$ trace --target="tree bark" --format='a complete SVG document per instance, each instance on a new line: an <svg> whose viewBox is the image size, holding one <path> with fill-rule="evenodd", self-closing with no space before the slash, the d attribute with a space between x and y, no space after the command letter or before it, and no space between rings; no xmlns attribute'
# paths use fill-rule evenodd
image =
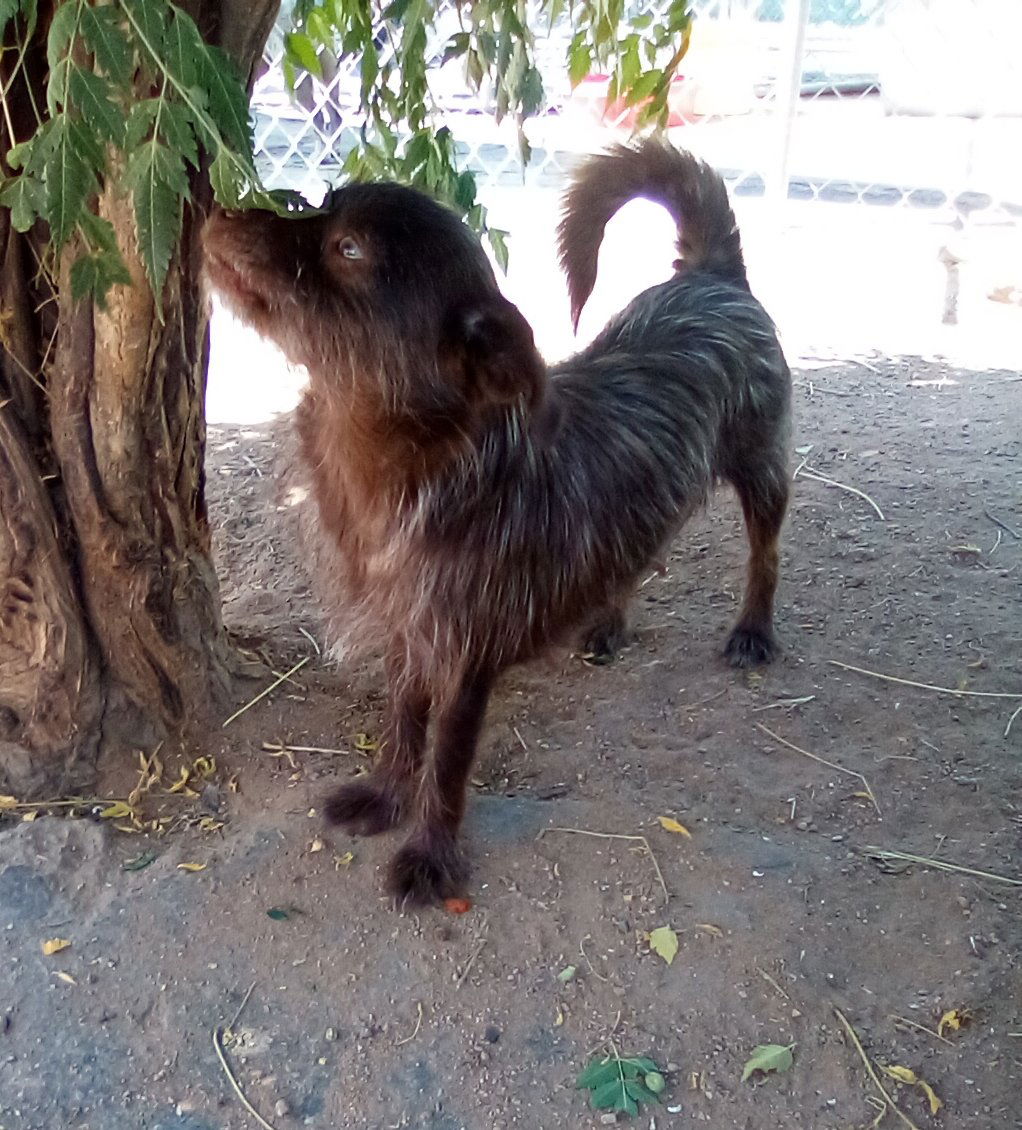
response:
<svg viewBox="0 0 1022 1130"><path fill-rule="evenodd" d="M113 223L134 283L111 291L106 310L71 300L66 271L74 248L64 255L53 294L37 265L45 251L46 230L18 234L0 214L0 293L2 300L0 383L0 790L24 796L46 795L87 784L100 745L137 749L169 736L189 740L201 732L229 686L234 657L223 629L205 500L205 396L208 338L198 234L211 197L207 176L197 173L158 313L136 251L131 206L110 177L99 202L100 213ZM277 11L277 0L184 3L208 40L223 45L250 75ZM0 126L0 156L35 129L30 100L45 106L45 12L36 44L8 98L14 137Z"/></svg>

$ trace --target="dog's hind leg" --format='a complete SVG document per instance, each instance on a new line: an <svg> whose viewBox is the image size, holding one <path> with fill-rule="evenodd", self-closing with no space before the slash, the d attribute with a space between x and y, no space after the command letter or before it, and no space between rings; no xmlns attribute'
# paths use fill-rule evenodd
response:
<svg viewBox="0 0 1022 1130"><path fill-rule="evenodd" d="M582 634L580 644L580 656L587 663L598 666L610 664L629 641L626 612L622 604L613 604L601 609L592 618L589 624Z"/></svg>
<svg viewBox="0 0 1022 1130"><path fill-rule="evenodd" d="M400 824L409 813L413 800L425 748L431 703L430 697L418 681L400 675L395 665L390 665L390 699L385 733L376 763L368 776L345 784L330 795L324 806L326 818L332 823L342 825L351 833L368 836L381 833Z"/></svg>
<svg viewBox="0 0 1022 1130"><path fill-rule="evenodd" d="M389 874L389 889L402 905L425 905L460 894L467 877L467 867L458 842L458 832L464 812L468 780L494 677L489 672L471 672L460 679L455 690L444 703L436 703L436 731L432 756L424 768L420 781L411 836L392 861Z"/></svg>
<svg viewBox="0 0 1022 1130"><path fill-rule="evenodd" d="M778 650L773 627L773 608L779 570L779 537L788 503L789 492L787 471L781 459L774 463L728 473L742 504L750 550L747 585L740 616L726 643L724 654L731 666L745 668L769 662L776 656Z"/></svg>

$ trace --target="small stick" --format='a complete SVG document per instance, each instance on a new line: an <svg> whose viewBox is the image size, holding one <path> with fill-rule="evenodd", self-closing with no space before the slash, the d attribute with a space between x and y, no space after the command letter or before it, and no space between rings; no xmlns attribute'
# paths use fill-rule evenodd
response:
<svg viewBox="0 0 1022 1130"><path fill-rule="evenodd" d="M264 741L261 747L263 751L278 754L290 752L350 755L350 750L337 749L331 748L303 746L269 742Z"/></svg>
<svg viewBox="0 0 1022 1130"><path fill-rule="evenodd" d="M1022 535L994 515L988 510L984 509L983 514L996 525L1009 534L1017 540L1022 540Z"/></svg>
<svg viewBox="0 0 1022 1130"><path fill-rule="evenodd" d="M468 960L464 968L458 977L455 984L456 989L460 989L467 977L477 959L485 946L487 939L487 934L484 933L478 944ZM488 924L484 921L482 929Z"/></svg>
<svg viewBox="0 0 1022 1130"><path fill-rule="evenodd" d="M867 494L859 489L824 475L807 465L799 468L799 473L802 477L836 487L857 496L867 502L877 514L881 521L886 521L884 514L874 500Z"/></svg>
<svg viewBox="0 0 1022 1130"><path fill-rule="evenodd" d="M306 656L285 673L275 679L272 683L223 722L222 727L224 729L254 705L264 698L283 682L288 679L310 661L311 657Z"/></svg>
<svg viewBox="0 0 1022 1130"><path fill-rule="evenodd" d="M316 652L317 656L322 657L322 652L320 646L312 634L307 631L304 627L299 626L298 630L313 646Z"/></svg>
<svg viewBox="0 0 1022 1130"><path fill-rule="evenodd" d="M861 781L868 798L871 802L878 816L881 816L881 811L872 788L864 775L833 762L827 760L807 750L801 748L781 737L765 726L757 722L756 727L781 744L792 750L834 770L854 777Z"/></svg>
<svg viewBox="0 0 1022 1130"><path fill-rule="evenodd" d="M1008 737L1014 722L1022 712L1022 704L1020 704L1013 712L1009 718L1003 735L1005 739Z"/></svg>
<svg viewBox="0 0 1022 1130"><path fill-rule="evenodd" d="M669 900L670 895L659 865L646 836L604 833L569 827L550 827L540 831L536 838L541 839L548 833L577 834L596 838L615 839L640 843L644 848L650 859L663 892L665 905Z"/></svg>
<svg viewBox="0 0 1022 1130"><path fill-rule="evenodd" d="M517 727L512 725L512 729L516 737L524 750L528 753L528 746Z"/></svg>
<svg viewBox="0 0 1022 1130"><path fill-rule="evenodd" d="M234 1017L225 1030L227 1032L232 1032L239 1020L256 986L257 982L253 981L246 992Z"/></svg>
<svg viewBox="0 0 1022 1130"><path fill-rule="evenodd" d="M423 1007L420 1000L417 1004L417 1017L415 1025L411 1035L396 1042L395 1046L400 1047L412 1041L416 1036L420 1029L423 1017Z"/></svg>
<svg viewBox="0 0 1022 1130"><path fill-rule="evenodd" d="M1022 693L990 692L963 690L938 686L892 676L847 664L831 659L828 663L837 667L881 680L944 694L963 697L977 697L1016 700L1022 700Z"/></svg>
<svg viewBox="0 0 1022 1130"><path fill-rule="evenodd" d="M757 971L761 976L784 1000L789 1001L790 997L785 991L771 975L761 968L757 967Z"/></svg>
<svg viewBox="0 0 1022 1130"><path fill-rule="evenodd" d="M223 1070L242 1104L248 1112L264 1130L276 1130L273 1126L261 1116L245 1095L227 1060L222 1041L223 1031L220 1027L215 1027L212 1034L214 1047Z"/></svg>
<svg viewBox="0 0 1022 1130"><path fill-rule="evenodd" d="M896 1025L900 1024L910 1028L915 1029L935 1038L941 1042L950 1046L953 1046L952 1042L941 1035L936 1031L909 1019L894 1014L890 1014L890 1018Z"/></svg>
<svg viewBox="0 0 1022 1130"><path fill-rule="evenodd" d="M1017 879L940 860L882 848L872 845L868 845L861 849L864 853L881 861L892 860L909 862L948 872L957 873L1014 886L1022 887L1022 879Z"/></svg>
<svg viewBox="0 0 1022 1130"><path fill-rule="evenodd" d="M585 937L579 942L579 947L580 953L586 962L591 973L601 982L608 983L609 978L598 973L593 965L584 948ZM587 935L586 937L591 937L591 935Z"/></svg>
<svg viewBox="0 0 1022 1130"><path fill-rule="evenodd" d="M890 1108L910 1130L919 1130L918 1126L906 1115L902 1112L880 1081L853 1027L838 1008L834 1007L833 1011L841 1023L859 1055L872 1081Z"/></svg>
<svg viewBox="0 0 1022 1130"><path fill-rule="evenodd" d="M778 700L772 703L758 706L752 708L753 712L763 711L778 708L794 708L794 707L807 704L815 699L816 695L807 695L805 696Z"/></svg>

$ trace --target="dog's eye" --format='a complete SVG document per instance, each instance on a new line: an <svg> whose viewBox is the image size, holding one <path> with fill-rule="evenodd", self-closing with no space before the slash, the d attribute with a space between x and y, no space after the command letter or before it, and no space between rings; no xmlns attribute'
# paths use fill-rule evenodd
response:
<svg viewBox="0 0 1022 1130"><path fill-rule="evenodd" d="M346 236L337 241L336 246L337 252L344 258L350 260L359 260L363 258L363 253L357 242L351 236Z"/></svg>

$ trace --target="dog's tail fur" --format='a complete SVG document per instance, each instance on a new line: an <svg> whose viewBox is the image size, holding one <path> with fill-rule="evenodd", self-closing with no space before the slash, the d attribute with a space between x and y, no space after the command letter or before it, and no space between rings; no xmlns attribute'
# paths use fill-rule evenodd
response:
<svg viewBox="0 0 1022 1130"><path fill-rule="evenodd" d="M651 138L632 145L617 145L606 152L585 160L565 196L565 211L559 227L560 260L567 278L573 322L576 328L583 308L595 285L599 250L607 222L627 201L640 196L665 206L678 226L678 270L703 269L747 287L746 273L737 225L722 178L714 169L690 154Z"/></svg>

